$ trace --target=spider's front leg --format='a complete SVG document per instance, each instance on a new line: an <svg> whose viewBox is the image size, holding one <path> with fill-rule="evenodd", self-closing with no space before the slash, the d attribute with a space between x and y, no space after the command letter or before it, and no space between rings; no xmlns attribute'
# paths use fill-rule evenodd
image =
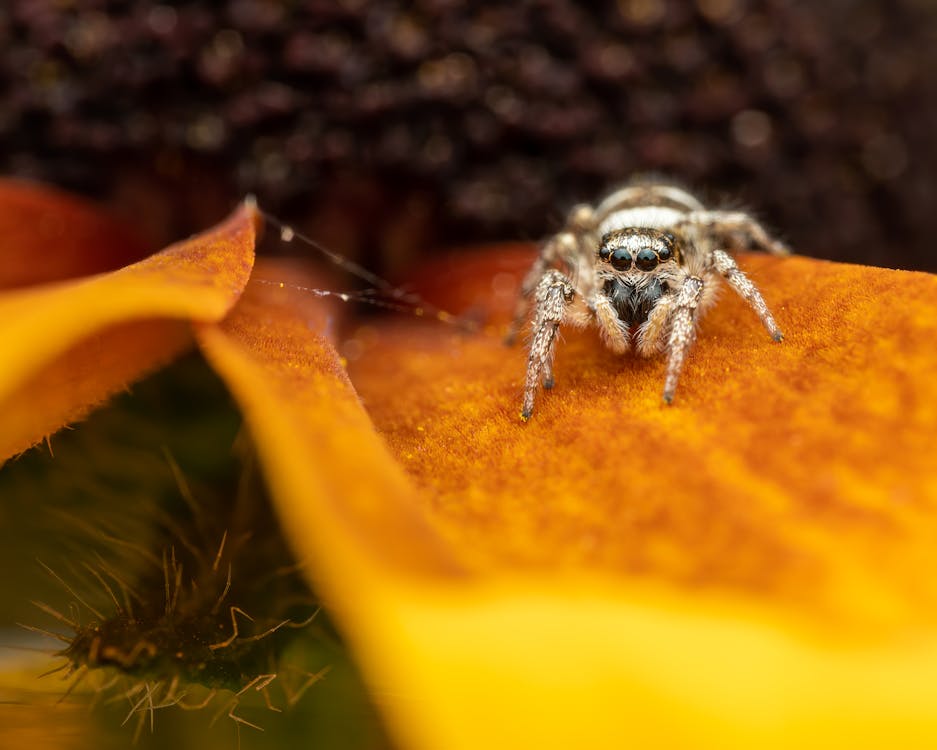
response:
<svg viewBox="0 0 937 750"><path fill-rule="evenodd" d="M737 293L747 302L756 313L774 340L779 342L783 340L783 335L772 315L762 295L754 284L738 266L733 258L723 250L717 250L712 253L711 260L712 265L726 280L733 289Z"/></svg>
<svg viewBox="0 0 937 750"><path fill-rule="evenodd" d="M559 262L569 268L576 267L576 257L579 247L578 235L569 231L563 231L553 237L546 243L522 282L513 319L505 339L506 345L513 345L516 341L518 334L526 319L531 295L537 290L538 286L551 264Z"/></svg>
<svg viewBox="0 0 937 750"><path fill-rule="evenodd" d="M542 382L552 386L552 365L557 331L574 296L575 290L569 279L557 270L549 270L544 274L536 288L534 295L534 312L526 378L521 415L522 420L527 421L532 413L537 389Z"/></svg>
<svg viewBox="0 0 937 750"><path fill-rule="evenodd" d="M694 342L699 309L699 304L703 294L704 283L702 278L695 276L687 276L680 288L676 293L670 316L670 333L667 345L669 354L663 396L663 400L668 404L672 403L676 387L688 352Z"/></svg>
<svg viewBox="0 0 937 750"><path fill-rule="evenodd" d="M541 252L522 281L515 308L515 313L504 340L505 344L511 346L516 342L519 333L527 316L529 305L529 299L542 279L548 267L548 263L545 252Z"/></svg>

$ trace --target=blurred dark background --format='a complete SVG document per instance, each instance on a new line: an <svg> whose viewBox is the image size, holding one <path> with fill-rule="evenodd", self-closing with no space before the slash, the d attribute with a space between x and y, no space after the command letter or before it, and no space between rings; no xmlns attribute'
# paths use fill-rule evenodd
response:
<svg viewBox="0 0 937 750"><path fill-rule="evenodd" d="M749 207L803 254L896 267L937 271L937 250L931 238L937 207L937 4L930 0L624 0L586 4L568 0L480 1L256 0L162 3L146 0L6 0L0 7L0 171L47 181L104 200L133 219L158 243L183 236L219 218L246 192L256 193L262 205L376 269L390 274L436 246L508 239L535 239L555 230L571 203L594 198L635 171L660 171L694 187L711 200Z"/></svg>

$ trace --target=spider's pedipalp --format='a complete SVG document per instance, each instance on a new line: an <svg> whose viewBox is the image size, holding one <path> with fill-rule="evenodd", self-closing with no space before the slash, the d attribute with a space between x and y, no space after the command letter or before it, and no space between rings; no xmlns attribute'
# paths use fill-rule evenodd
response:
<svg viewBox="0 0 937 750"><path fill-rule="evenodd" d="M603 294L597 294L593 299L592 304L596 321L605 344L616 354L622 354L629 350L630 344L629 332L618 316L614 306L609 298Z"/></svg>
<svg viewBox="0 0 937 750"><path fill-rule="evenodd" d="M636 341L636 347L637 353L644 357L650 357L660 353L666 345L670 322L676 300L676 295L670 294L662 297L649 314L645 323L640 327Z"/></svg>

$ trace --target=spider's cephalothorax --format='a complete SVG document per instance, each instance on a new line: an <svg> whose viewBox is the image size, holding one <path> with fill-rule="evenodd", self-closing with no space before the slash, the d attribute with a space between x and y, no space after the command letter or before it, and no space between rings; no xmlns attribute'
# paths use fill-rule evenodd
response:
<svg viewBox="0 0 937 750"><path fill-rule="evenodd" d="M533 297L532 332L521 418L530 418L539 384L549 389L553 384L552 364L557 331L562 322L597 326L606 345L621 354L633 346L642 357L667 351L668 361L663 397L670 404L701 313L712 303L721 278L751 305L775 341L783 338L759 291L738 267L730 253L740 249L759 249L784 256L789 251L748 214L736 211L709 210L685 190L666 184L632 183L612 193L597 206L579 205L570 212L563 230L548 240L523 283L517 312L509 339L513 339L525 319Z"/></svg>

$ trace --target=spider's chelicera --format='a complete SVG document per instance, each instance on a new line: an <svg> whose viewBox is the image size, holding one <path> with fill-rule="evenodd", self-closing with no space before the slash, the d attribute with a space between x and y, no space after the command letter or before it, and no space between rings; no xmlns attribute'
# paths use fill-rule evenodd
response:
<svg viewBox="0 0 937 750"><path fill-rule="evenodd" d="M789 251L748 214L737 211L709 210L687 191L668 184L632 183L614 192L594 207L582 204L571 209L563 230L548 240L524 281L509 340L513 340L526 317L532 300L531 338L521 416L525 421L531 416L538 387L553 387L552 365L557 332L560 324L596 325L605 344L617 353L625 353L633 345L639 355L647 357L666 351L668 358L663 399L670 404L700 316L712 303L721 278L748 302L776 342L784 338L759 291L738 266L730 253L740 249L757 249L785 256Z"/></svg>

